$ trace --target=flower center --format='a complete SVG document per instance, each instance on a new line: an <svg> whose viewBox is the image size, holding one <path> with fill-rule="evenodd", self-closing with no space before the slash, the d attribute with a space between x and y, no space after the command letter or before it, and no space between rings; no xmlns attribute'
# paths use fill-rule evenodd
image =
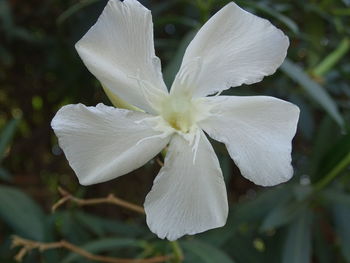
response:
<svg viewBox="0 0 350 263"><path fill-rule="evenodd" d="M189 133L194 124L197 122L200 113L198 108L198 104L188 96L185 94L173 94L164 99L162 106L161 115L166 122L174 129L183 133Z"/></svg>

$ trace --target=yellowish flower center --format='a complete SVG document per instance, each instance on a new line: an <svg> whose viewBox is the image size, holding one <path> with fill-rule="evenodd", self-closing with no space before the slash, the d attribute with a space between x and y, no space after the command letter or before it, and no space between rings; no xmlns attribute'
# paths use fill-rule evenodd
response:
<svg viewBox="0 0 350 263"><path fill-rule="evenodd" d="M183 133L187 133L190 132L191 128L197 121L199 112L197 103L191 99L191 97L185 94L177 94L175 95L171 95L164 99L162 104L161 113L164 120L173 128Z"/></svg>

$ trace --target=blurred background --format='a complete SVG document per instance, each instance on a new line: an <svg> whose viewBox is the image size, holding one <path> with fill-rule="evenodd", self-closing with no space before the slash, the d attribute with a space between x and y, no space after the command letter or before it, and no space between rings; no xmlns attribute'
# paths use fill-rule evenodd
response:
<svg viewBox="0 0 350 263"><path fill-rule="evenodd" d="M184 263L253 263L258 262L281 263L337 263L350 262L350 136L349 132L350 106L350 0L240 0L235 2L247 10L268 19L288 35L291 42L287 59L277 73L254 85L235 88L224 93L232 95L268 95L291 101L300 107L301 115L297 134L293 142L293 163L296 173L291 181L279 186L268 188L259 187L243 178L222 144L213 142L225 177L230 205L230 214L225 227L194 236L181 238L176 245L159 239L148 230L144 216L123 208L106 204L96 206L80 207L70 201L51 214L51 206L61 197L57 190L60 185L77 197L84 198L106 197L110 193L141 206L160 167L155 160L128 175L112 181L88 187L81 187L67 162L50 127L51 119L61 106L72 103L95 105L100 102L111 105L97 80L87 71L74 49L74 45L94 23L106 4L106 0L31 0L27 1L0 0L0 263L11 263L19 248L10 249L11 236L15 234L32 240L51 242L64 239L94 253L114 257L139 258L173 254L180 249L184 256ZM166 82L169 86L177 71L186 46L203 23L229 1L223 0L145 0L141 3L153 11L156 52L161 59ZM33 251L24 257L23 262L46 262L50 263L91 262L66 250ZM183 262L177 258L166 262Z"/></svg>

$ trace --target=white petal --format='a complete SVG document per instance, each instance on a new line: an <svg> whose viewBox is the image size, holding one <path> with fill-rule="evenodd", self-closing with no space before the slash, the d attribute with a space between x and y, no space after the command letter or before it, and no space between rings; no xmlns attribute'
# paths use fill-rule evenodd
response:
<svg viewBox="0 0 350 263"><path fill-rule="evenodd" d="M291 165L291 142L296 132L297 124L299 116L299 108L292 104L272 97L258 96L245 97L225 96L203 98L206 103L211 104L213 115L199 124L212 138L221 142L225 143L231 157L235 162L239 168L243 176L258 185L269 186L275 185L289 180L293 174L293 169Z"/></svg>
<svg viewBox="0 0 350 263"><path fill-rule="evenodd" d="M146 198L145 206L148 227L161 238L166 238L170 240L175 240L184 235L200 233L209 229L220 227L224 225L227 219L228 207L226 190L221 171L217 158L213 149L202 131L194 164L193 157L192 146L179 135L175 135L171 141L164 165L155 180L152 189Z"/></svg>
<svg viewBox="0 0 350 263"><path fill-rule="evenodd" d="M282 31L273 26L269 21L258 17L242 9L234 3L231 2L214 15L199 31L188 47L185 53L181 68L173 85L172 91L184 89L189 90L196 97L204 96L225 90L232 87L259 82L263 77L274 73L281 64L285 58L289 42L288 37L284 35Z"/></svg>
<svg viewBox="0 0 350 263"><path fill-rule="evenodd" d="M96 23L76 45L77 51L90 71L97 77L104 87L127 102L151 113L155 113L154 108L155 98L168 92L162 78L160 60L155 55L153 37L153 28L151 12L135 0L127 0L123 1L115 0L110 0Z"/></svg>
<svg viewBox="0 0 350 263"><path fill-rule="evenodd" d="M144 113L118 109L100 104L95 107L87 107L81 104L64 106L58 111L51 124L59 140L59 144L82 185L88 185L107 181L127 173L142 166L151 159L164 148L170 139L160 137L144 139L148 137L159 135L145 122L140 121L150 116Z"/></svg>

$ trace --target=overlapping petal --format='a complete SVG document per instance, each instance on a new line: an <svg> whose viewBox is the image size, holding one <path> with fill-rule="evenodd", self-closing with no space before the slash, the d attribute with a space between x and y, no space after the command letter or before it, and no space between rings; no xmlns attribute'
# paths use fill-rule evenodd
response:
<svg viewBox="0 0 350 263"><path fill-rule="evenodd" d="M98 79L104 87L127 102L151 113L155 112L154 108L158 97L168 92L162 78L160 60L155 55L153 37L153 26L151 12L135 0L127 0L123 1L115 0L110 0L96 23L76 45L76 49L87 67Z"/></svg>
<svg viewBox="0 0 350 263"><path fill-rule="evenodd" d="M159 132L154 131L150 125L142 120L150 116L144 113L118 109L100 104L95 107L87 107L81 104L75 105L68 105L61 108L52 121L52 127L59 140L59 144L82 185L88 185L103 182L125 174L143 165L161 151L169 141L169 137L158 136Z"/></svg>
<svg viewBox="0 0 350 263"><path fill-rule="evenodd" d="M293 169L291 165L291 142L295 134L299 115L299 111L298 107L292 104L272 97L260 96L241 97L231 96L221 96L217 97L210 97L203 99L208 106L211 104L213 115L199 124L212 138L221 142L225 143L231 157L236 163L244 177L259 185L270 186L284 182L290 179L293 174Z"/></svg>
<svg viewBox="0 0 350 263"><path fill-rule="evenodd" d="M181 136L175 135L171 141L164 165L155 180L151 191L147 196L144 204L146 212L148 227L161 238L166 238L170 240L174 240L186 234L194 234L225 225L228 211L227 197L225 185L222 175L218 160L212 147L203 133L201 133L195 160L192 146Z"/></svg>
<svg viewBox="0 0 350 263"><path fill-rule="evenodd" d="M289 45L288 37L284 35L282 31L273 26L269 21L258 17L245 11L235 4L231 2L214 15L199 31L188 47L185 53L181 68L172 87L172 92L177 92L181 90L185 90L197 97L209 95L232 87L259 82L263 77L274 73L281 64L286 56L287 49Z"/></svg>

